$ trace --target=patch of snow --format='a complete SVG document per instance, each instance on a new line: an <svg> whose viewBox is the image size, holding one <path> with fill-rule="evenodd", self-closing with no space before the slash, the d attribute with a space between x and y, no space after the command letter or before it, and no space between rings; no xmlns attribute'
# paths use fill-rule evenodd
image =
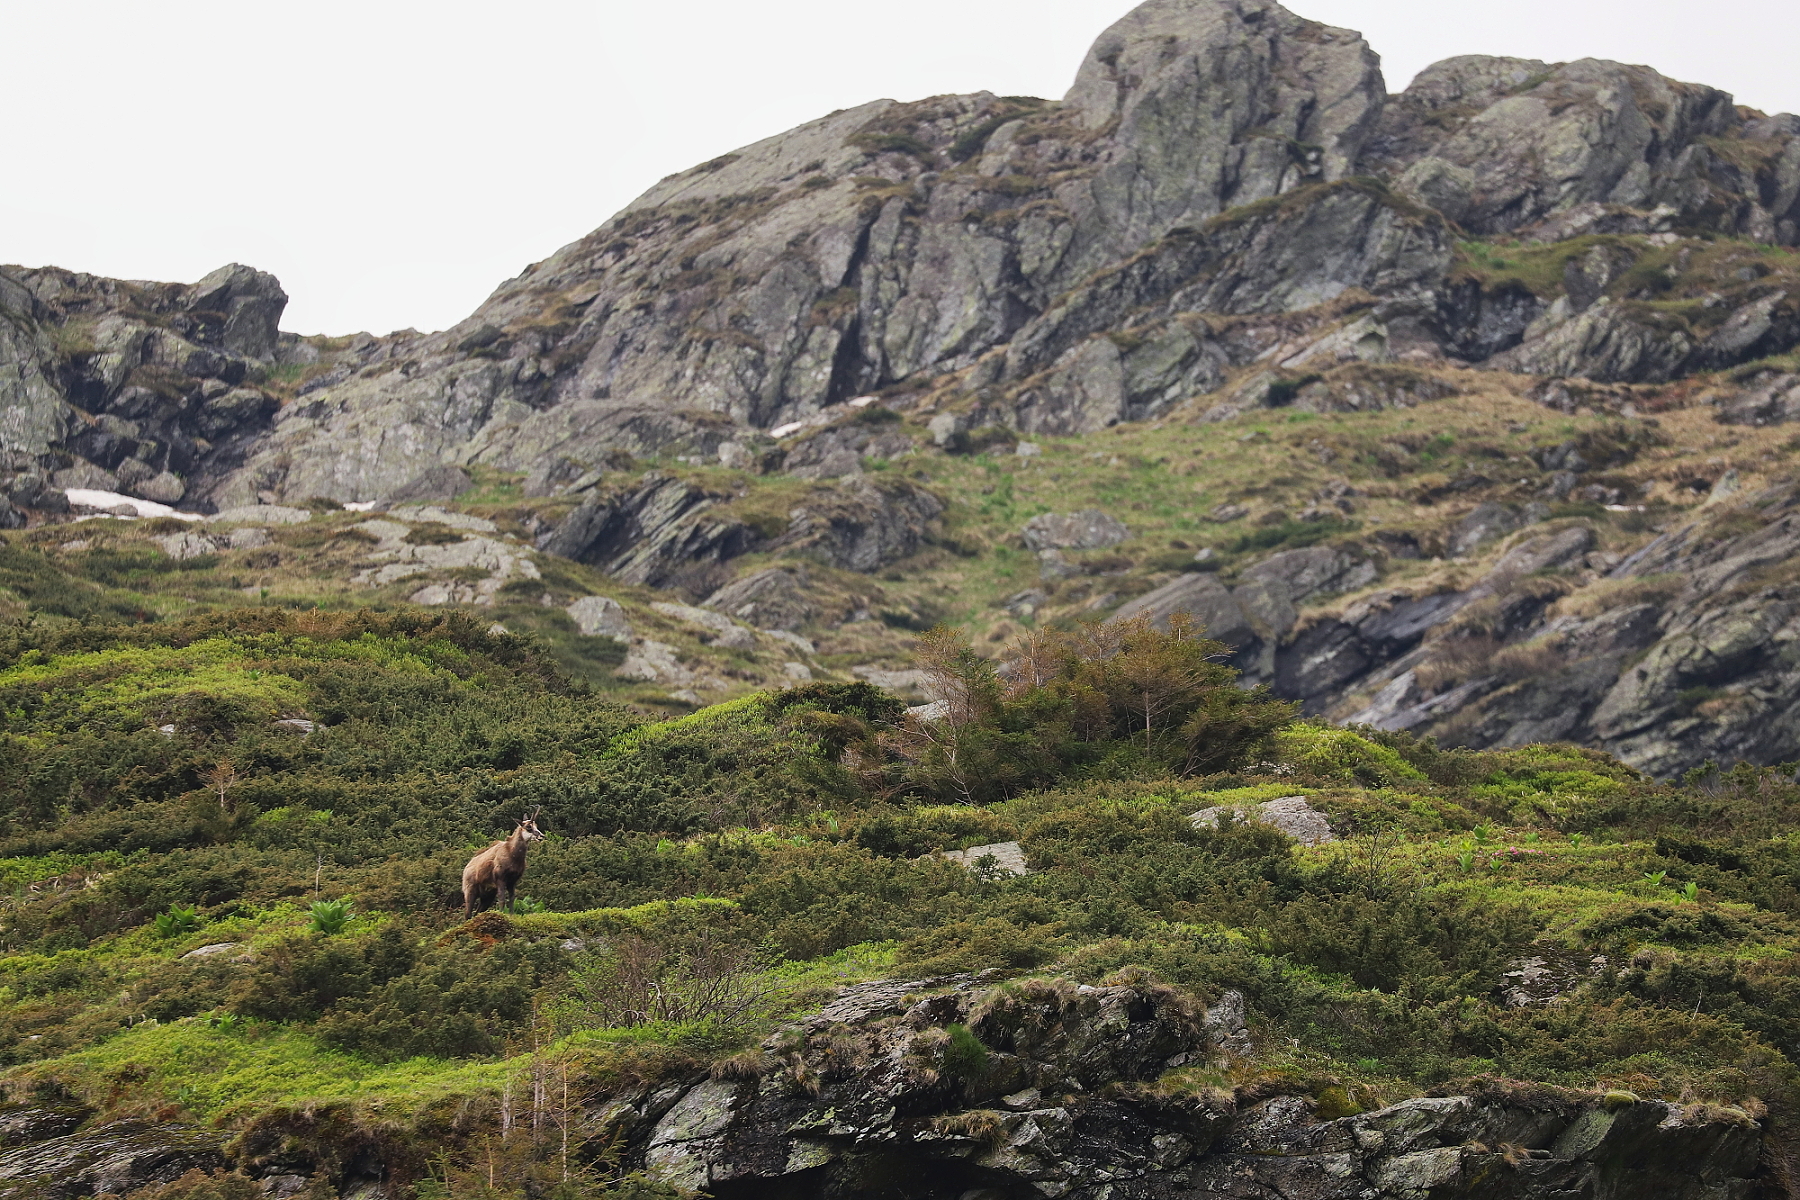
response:
<svg viewBox="0 0 1800 1200"><path fill-rule="evenodd" d="M371 511L376 507L377 501L368 501L366 502L348 502L343 504L344 510L354 512L366 512Z"/></svg>
<svg viewBox="0 0 1800 1200"><path fill-rule="evenodd" d="M68 488L65 493L70 503L93 508L108 509L120 506L129 506L135 509L139 518L171 516L181 520L196 521L204 519L201 514L179 511L168 505L98 489Z"/></svg>

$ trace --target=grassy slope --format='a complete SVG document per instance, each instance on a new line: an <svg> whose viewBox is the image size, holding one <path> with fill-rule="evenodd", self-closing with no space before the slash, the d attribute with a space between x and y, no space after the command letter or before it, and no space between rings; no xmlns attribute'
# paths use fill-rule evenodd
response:
<svg viewBox="0 0 1800 1200"><path fill-rule="evenodd" d="M96 522L6 535L0 554L0 642L0 882L13 895L0 919L0 1045L21 1096L48 1080L110 1113L185 1114L237 1124L310 1100L420 1112L445 1099L493 1090L524 1066L532 1000L559 991L559 941L614 920L600 910L696 896L726 897L812 981L990 966L1098 976L1133 961L1203 992L1245 988L1267 1053L1217 1083L1287 1075L1318 1091L1336 1079L1367 1104L1487 1073L1688 1098L1794 1104L1794 952L1800 945L1800 791L1775 771L1657 786L1569 748L1455 756L1296 733L1256 776L1077 779L982 810L932 804L888 805L790 769L821 751L814 733L749 702L654 726L619 701L669 712L659 691L612 678L619 647L579 635L534 593L468 620L404 613L401 593L354 586L357 515L327 512L263 548L174 563L148 543L174 526ZM1530 380L1450 371L1457 397L1408 409L1327 415L1275 410L1199 425L1193 411L1080 439L1044 439L1042 456L920 454L869 469L907 472L952 501L937 544L872 579L812 567L820 594L893 617L811 627L826 667L908 663L911 625L938 618L966 625L986 648L1033 624L1087 619L1214 548L1227 577L1267 550L1257 531L1311 536L1287 524L1330 478L1358 489L1345 539L1410 532L1426 555L1385 560L1383 587L1470 580L1482 561L1436 562L1447 529L1478 499L1535 499L1544 483L1530 451L1639 425L1601 412L1561 415L1521 397ZM1605 476L1649 505L1644 514L1573 508L1621 552L1697 507L1727 467L1739 470L1744 494L1788 474L1795 443L1785 431L1714 425L1702 381L1664 389L1652 446ZM415 962L347 1007L264 1017L276 965L318 952L299 914L314 892L354 897L363 915L339 941L367 959L387 931ZM555 837L534 857L527 890L557 911L498 928L498 941L449 937L456 869L524 805L543 805ZM447 1051L384 1061L343 1031L405 1017L406 980L427 971L448 988L506 953L522 984L506 1005L439 1011L417 1020L467 1026ZM1120 516L1134 536L1116 549L1069 555L1088 570L1055 586L1033 617L1007 615L1002 600L1040 581L1016 533L1033 514L1090 507ZM1305 793L1356 837L1315 850L1192 831L1183 816L1203 806ZM702 1030L578 1034L570 1045L598 1081L682 1068L731 1048ZM621 587L576 564L545 564L550 599L616 595L642 630L702 662L717 653L646 607L659 593ZM914 854L1019 836L1040 870L1025 879L983 882ZM1556 1007L1508 1008L1501 998L1510 962L1537 955L1580 990ZM806 484L665 463L776 513ZM463 506L523 535L529 507L511 479L492 477ZM179 959L199 943L244 941L266 965ZM199 907L199 931L161 940L149 920L174 903ZM222 807L201 777L224 758L239 776ZM1471 248L1469 269L1519 273L1503 249ZM329 729L305 740L268 722L304 713ZM1222 525L1204 516L1222 501L1246 504L1251 515ZM747 662L732 686L753 690L763 664ZM487 635L495 617L532 639Z"/></svg>
<svg viewBox="0 0 1800 1200"><path fill-rule="evenodd" d="M1800 1031L1789 1004L1800 929L1799 789L1773 773L1744 772L1691 787L1653 785L1603 757L1566 748L1454 754L1302 726L1279 736L1259 776L1076 778L981 809L859 796L791 766L820 753L805 725L749 700L650 726L596 694L569 691L516 647L473 626L282 631L263 613L256 628L191 630L217 670L235 652L254 689L224 688L209 720L168 738L141 730L157 717L153 646L19 654L0 676L10 758L7 829L3 1047L19 1095L48 1081L111 1112L182 1113L236 1124L305 1100L423 1111L445 1096L489 1092L523 1064L532 1011L562 990L563 939L658 925L684 910L772 943L809 987L834 979L992 967L1096 977L1133 962L1207 994L1245 988L1267 1054L1226 1071L1226 1084L1277 1076L1345 1085L1371 1103L1480 1073L1725 1101L1789 1101ZM534 857L526 889L555 911L462 929L448 901L458 864L522 802L542 805L557 836ZM1251 830L1195 831L1185 817L1200 807L1304 793L1352 837L1309 850ZM677 1069L742 1044L703 1029L580 1035L569 1047L602 1080L624 1054L632 1071ZM297 690L312 712L326 712L348 662L360 695L436 696L436 711L401 703L344 712L312 739L262 731L277 699ZM1577 962L1566 1004L1517 1010L1500 999L1510 962L1529 954ZM1038 869L1025 879L986 881L920 854L1017 836ZM397 952L406 960L359 995L290 1008L320 963L349 978ZM302 907L316 891L355 898L362 915L335 939L305 931ZM163 938L149 920L173 903L199 907L198 929ZM201 773L226 755L241 772L223 810ZM397 1021L444 1041L359 1043L358 1027L395 1030ZM509 999L457 1000L497 971L519 984ZM197 961L180 957L199 945L230 941L241 950ZM46 770L111 761L110 778ZM214 693L215 674L196 673L188 695ZM714 896L699 909L669 910L658 902Z"/></svg>

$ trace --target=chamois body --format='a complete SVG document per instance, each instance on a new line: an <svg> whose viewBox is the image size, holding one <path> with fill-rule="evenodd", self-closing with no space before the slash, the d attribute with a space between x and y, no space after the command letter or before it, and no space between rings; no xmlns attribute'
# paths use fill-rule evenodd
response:
<svg viewBox="0 0 1800 1200"><path fill-rule="evenodd" d="M543 836L532 817L523 818L511 836L494 843L471 859L462 872L462 883L466 920L480 907L487 907L489 901L495 908L510 903L526 867L526 846Z"/></svg>

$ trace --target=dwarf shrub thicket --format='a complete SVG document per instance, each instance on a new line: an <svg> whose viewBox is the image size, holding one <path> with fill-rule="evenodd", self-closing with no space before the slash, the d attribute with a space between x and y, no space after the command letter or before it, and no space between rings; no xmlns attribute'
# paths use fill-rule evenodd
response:
<svg viewBox="0 0 1800 1200"><path fill-rule="evenodd" d="M1403 735L1305 722L1267 690L1243 690L1197 630L1132 623L1034 635L996 664L942 629L920 639L936 705L917 713L866 684L813 684L654 722L565 678L532 639L490 633L485 619L452 612L310 613L270 608L130 625L104 623L99 608L0 635L0 988L0 1063L44 1069L190 1017L247 1054L273 1031L356 1061L491 1058L556 1033L665 1048L671 1062L736 1048L781 1007L817 994L789 984L807 961L840 954L914 976L993 969L1096 981L1133 966L1202 997L1242 990L1271 1061L1290 1052L1402 1091L1482 1073L1700 1097L1794 1096L1792 1063L1800 1054L1800 789L1787 773L1738 768L1662 785L1597 752L1564 745L1470 752ZM531 848L524 887L535 903L461 922L460 867L531 809L551 836ZM1326 814L1344 840L1308 850L1254 820L1194 825L1193 812L1298 795ZM1509 1006L1509 964L1533 954L1569 972L1557 1006ZM983 877L937 852L1017 840L1032 869L1022 877ZM241 944L242 952L182 958L203 943Z"/></svg>

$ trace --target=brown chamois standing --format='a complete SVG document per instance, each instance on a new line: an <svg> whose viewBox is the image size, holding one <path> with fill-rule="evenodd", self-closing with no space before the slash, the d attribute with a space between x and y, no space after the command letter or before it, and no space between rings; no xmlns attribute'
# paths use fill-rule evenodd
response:
<svg viewBox="0 0 1800 1200"><path fill-rule="evenodd" d="M510 903L526 866L526 848L529 843L543 837L533 815L522 817L512 836L494 843L471 859L462 872L462 882L466 921L490 897L495 908Z"/></svg>

